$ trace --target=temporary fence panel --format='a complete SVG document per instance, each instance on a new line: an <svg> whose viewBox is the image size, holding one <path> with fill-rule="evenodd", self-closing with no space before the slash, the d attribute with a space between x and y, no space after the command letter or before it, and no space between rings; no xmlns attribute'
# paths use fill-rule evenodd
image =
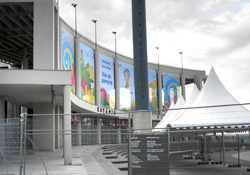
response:
<svg viewBox="0 0 250 175"><path fill-rule="evenodd" d="M19 166L20 146L20 119L15 118L12 118L8 119L0 119L0 173L3 174L18 174L19 172Z"/></svg>

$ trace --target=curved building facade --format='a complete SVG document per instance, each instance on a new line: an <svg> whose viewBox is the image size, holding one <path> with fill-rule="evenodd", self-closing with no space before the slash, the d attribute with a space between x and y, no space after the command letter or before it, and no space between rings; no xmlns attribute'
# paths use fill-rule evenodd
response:
<svg viewBox="0 0 250 175"><path fill-rule="evenodd" d="M2 15L0 17L0 61L4 63L0 70L0 119L19 117L21 112L28 112L28 114L50 114L50 117L38 117L33 122L33 129L59 129L64 127L65 130L71 130L71 116L65 116L63 122L59 117L60 114L79 113L90 113L99 115L92 115L90 121L99 128L103 125L109 125L109 119L119 120L122 116L121 111L135 111L134 81L140 81L134 79L134 74L133 59L120 54L116 54L115 51L107 49L99 45L96 47L95 43L79 33L76 37L74 29L59 17L58 8L58 2L54 0L0 0L0 10ZM153 120L159 121L163 115L162 110L167 110L172 102L176 102L181 93L185 99L185 84L195 83L200 90L202 87L202 81L205 81L206 77L205 71L200 70L184 69L170 66L148 63L149 110L153 111ZM64 145L59 136L52 135L43 137L33 137L35 143L39 143L38 148L46 150L53 150L63 145L67 154L70 149L71 143L69 143L71 139L70 135L64 136ZM65 154L65 164L69 164L71 160L70 155ZM97 138L97 143L101 143L101 138ZM101 112L110 115L100 115ZM78 130L81 130L81 126L77 126ZM42 141L46 140L46 144Z"/></svg>

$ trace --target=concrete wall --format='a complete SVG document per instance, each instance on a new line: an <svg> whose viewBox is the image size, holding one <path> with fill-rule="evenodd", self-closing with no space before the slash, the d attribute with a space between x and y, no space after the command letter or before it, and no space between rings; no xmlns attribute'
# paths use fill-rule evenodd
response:
<svg viewBox="0 0 250 175"><path fill-rule="evenodd" d="M55 136L51 130L54 130L55 128L55 123L54 110L52 105L50 104L52 103L36 103L35 105L34 103L34 108L33 110L34 114L52 114L48 116L39 116L33 117L33 129L34 131L33 140L39 150L48 150L52 151L55 150ZM36 132L36 130L43 130L43 132L40 131ZM43 133L38 135L37 135L34 133ZM50 130L50 131L46 131L46 130Z"/></svg>
<svg viewBox="0 0 250 175"><path fill-rule="evenodd" d="M55 0L34 0L34 32L34 43L33 41L34 51L33 68L36 69L43 69L54 70L55 66L55 56L57 56L57 51L55 41L57 37L56 35L57 33L55 29L56 29L57 25L55 25L55 14L56 16Z"/></svg>

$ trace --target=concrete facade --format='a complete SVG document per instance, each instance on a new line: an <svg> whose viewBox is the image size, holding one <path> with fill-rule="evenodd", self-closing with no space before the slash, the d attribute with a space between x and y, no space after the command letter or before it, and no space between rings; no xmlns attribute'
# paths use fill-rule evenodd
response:
<svg viewBox="0 0 250 175"><path fill-rule="evenodd" d="M34 104L34 114L49 114L51 115L43 116L35 116L32 121L33 123L34 133L33 137L33 141L39 150L46 150L51 151L55 150L55 134L53 134L53 130L55 130L55 119L53 105L52 107L51 103L38 103ZM41 130L47 130L41 136ZM35 130L40 130L40 132L38 131L36 132Z"/></svg>
<svg viewBox="0 0 250 175"><path fill-rule="evenodd" d="M42 150L54 150L63 146L64 154L64 164L69 166L72 162L71 125L71 113L76 112L97 114L104 114L94 116L92 120L97 119L96 125L98 130L97 143L101 145L101 131L102 121L108 121L112 119L117 119L128 115L122 115L120 109L120 102L124 99L120 99L119 61L132 65L134 64L133 59L120 54L116 54L112 51L101 46L95 47L95 43L79 33L74 39L75 77L76 75L75 84L76 88L75 95L71 90L71 71L62 71L62 37L61 30L63 26L74 37L74 29L61 19L59 18L57 1L53 0L1 0L0 3L14 3L14 5L21 3L29 3L33 8L33 22L30 27L33 32L32 41L29 45L32 49L32 53L27 47L22 48L22 57L20 60L20 67L13 69L0 69L0 119L5 118L18 118L21 112L34 111L29 114L37 114L50 114L46 116L33 116L33 130L46 130L55 134L34 135L33 140L37 147ZM95 80L95 104L91 104L81 99L81 90L80 43L81 43L94 50ZM101 87L100 82L100 53L114 59L115 83L116 92L115 109L108 109L101 107L100 92ZM157 84L159 104L158 102L159 115L162 117L162 105L162 73L167 72L180 75L183 93L181 94L185 94L185 84L194 82L200 90L202 87L202 81L206 79L205 71L184 69L185 74L181 75L182 69L179 68L148 63L143 65L158 72ZM151 112L140 112L133 113L133 119L136 124L133 126L137 129L142 129L142 127L152 128L152 119ZM118 143L121 143L121 129L119 126L117 130L118 136ZM77 126L77 134L81 133L81 122ZM81 138L79 134L77 140L77 144L81 145ZM148 88L148 82L144 81L144 88ZM63 128L66 135L61 136ZM32 9L27 9L28 13ZM55 132L51 130L60 130Z"/></svg>
<svg viewBox="0 0 250 175"><path fill-rule="evenodd" d="M56 27L55 19L58 14L56 5L55 0L34 0L34 59L34 69L39 69L54 70L55 58L55 53L56 49L55 40L57 39L56 30L58 30Z"/></svg>
<svg viewBox="0 0 250 175"><path fill-rule="evenodd" d="M133 114L133 125L134 133L141 134L150 134L152 131L152 116L151 112L147 111L135 111Z"/></svg>
<svg viewBox="0 0 250 175"><path fill-rule="evenodd" d="M0 119L4 119L5 117L5 99L4 98L0 96Z"/></svg>

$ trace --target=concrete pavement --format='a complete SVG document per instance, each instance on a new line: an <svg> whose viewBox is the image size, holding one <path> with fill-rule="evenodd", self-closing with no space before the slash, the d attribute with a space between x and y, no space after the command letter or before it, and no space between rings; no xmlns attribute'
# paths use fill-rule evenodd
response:
<svg viewBox="0 0 250 175"><path fill-rule="evenodd" d="M126 175L128 171L120 171L116 165L112 164L112 160L106 159L104 154L103 156L104 149L102 149L105 145L84 145L82 146L73 146L73 165L67 166L63 166L63 153L62 149L54 151L41 151L40 153L43 158L47 171L49 175ZM227 166L219 165L198 165L199 160L192 159L190 160L186 160L182 158L183 153L176 154L171 154L170 159L170 171L171 175L250 175L250 172L246 171L247 167L235 168L228 168ZM28 151L26 158L26 175L45 175L46 173L41 160L38 153L32 151ZM18 155L16 155L15 160L11 162L8 166L8 175L18 175L19 173ZM0 175L7 175L6 168L2 162L0 165Z"/></svg>

